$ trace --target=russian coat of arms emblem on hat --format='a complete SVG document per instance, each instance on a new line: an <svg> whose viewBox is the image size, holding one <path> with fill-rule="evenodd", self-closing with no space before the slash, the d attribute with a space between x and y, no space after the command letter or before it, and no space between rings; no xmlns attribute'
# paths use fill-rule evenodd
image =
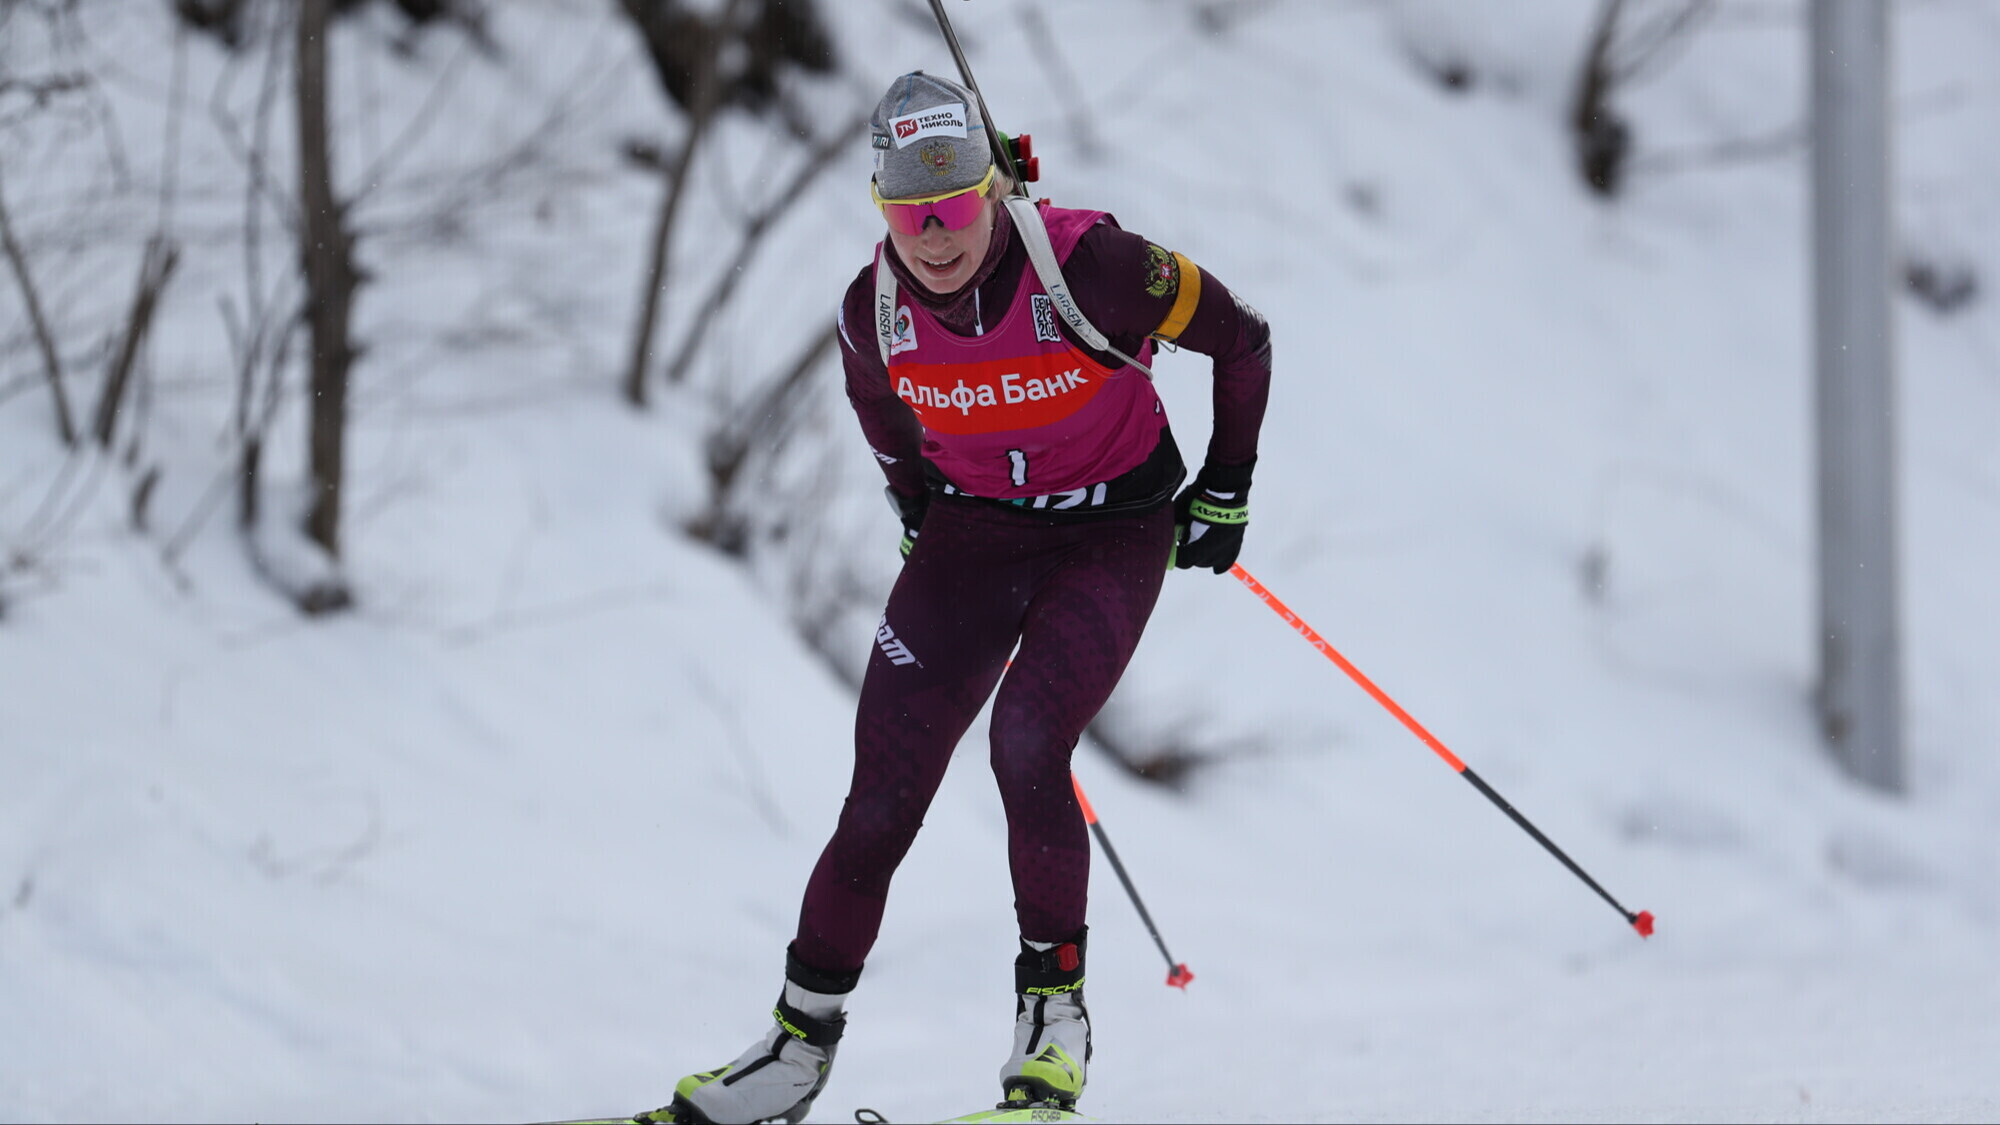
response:
<svg viewBox="0 0 2000 1125"><path fill-rule="evenodd" d="M955 165L957 154L954 147L946 143L934 141L919 147L918 157L934 176L943 176L948 174Z"/></svg>

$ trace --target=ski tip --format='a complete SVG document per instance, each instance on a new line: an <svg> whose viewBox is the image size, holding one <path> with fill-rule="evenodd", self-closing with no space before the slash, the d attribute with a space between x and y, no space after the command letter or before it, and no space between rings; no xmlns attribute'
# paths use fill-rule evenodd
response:
<svg viewBox="0 0 2000 1125"><path fill-rule="evenodd" d="M1184 963L1178 963L1173 966L1166 980L1167 985L1185 990L1195 977Z"/></svg>
<svg viewBox="0 0 2000 1125"><path fill-rule="evenodd" d="M1654 915L1649 911L1642 911L1632 918L1632 925L1642 938L1648 938L1653 935L1655 928L1655 922Z"/></svg>

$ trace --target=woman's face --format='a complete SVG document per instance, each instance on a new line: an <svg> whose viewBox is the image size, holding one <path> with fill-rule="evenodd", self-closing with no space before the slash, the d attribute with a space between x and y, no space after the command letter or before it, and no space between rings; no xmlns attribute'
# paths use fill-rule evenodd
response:
<svg viewBox="0 0 2000 1125"><path fill-rule="evenodd" d="M948 230L934 217L927 222L921 235L909 235L889 228L890 241L906 267L934 293L947 294L957 290L970 280L985 258L994 232L996 203L989 195L978 217L969 225L956 231Z"/></svg>

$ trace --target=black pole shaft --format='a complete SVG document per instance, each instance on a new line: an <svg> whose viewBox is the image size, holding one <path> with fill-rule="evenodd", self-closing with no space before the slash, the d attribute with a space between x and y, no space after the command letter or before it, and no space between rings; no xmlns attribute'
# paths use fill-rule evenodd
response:
<svg viewBox="0 0 2000 1125"><path fill-rule="evenodd" d="M1404 725L1455 772L1464 775L1468 781L1612 907L1643 937L1651 937L1656 921L1649 911L1632 912L1625 909L1580 867L1384 691L1238 563L1231 567L1231 573L1311 644Z"/></svg>
<svg viewBox="0 0 2000 1125"><path fill-rule="evenodd" d="M1177 967L1156 926L1127 872L1101 823L1093 820L1090 827L1148 930L1171 970Z"/></svg>
<svg viewBox="0 0 2000 1125"><path fill-rule="evenodd" d="M1462 776L1505 813L1571 871L1632 924L1639 924L1639 915L1625 908L1561 849L1469 767L1461 771Z"/></svg>
<svg viewBox="0 0 2000 1125"><path fill-rule="evenodd" d="M1026 185L1016 176L1004 143L971 70L970 66L944 8L943 0L930 0L930 4L940 29L964 83L972 93L978 108L996 165L1014 181L1016 194L1027 197Z"/></svg>

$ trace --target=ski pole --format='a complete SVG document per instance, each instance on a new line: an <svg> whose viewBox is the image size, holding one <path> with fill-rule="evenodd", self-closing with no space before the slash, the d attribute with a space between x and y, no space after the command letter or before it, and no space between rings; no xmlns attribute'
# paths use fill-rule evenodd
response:
<svg viewBox="0 0 2000 1125"><path fill-rule="evenodd" d="M1630 923L1643 939L1654 932L1654 916L1648 911L1632 912L1627 910L1563 851L1354 665L1239 564L1234 564L1230 572L1289 624L1309 643L1326 656L1442 759L1545 848Z"/></svg>
<svg viewBox="0 0 2000 1125"><path fill-rule="evenodd" d="M1107 834L1084 793L1079 781L1072 772L1072 783L1085 819L1108 859L1169 967L1167 984L1184 990L1195 977L1185 964L1176 962L1168 950L1151 916L1134 886Z"/></svg>
<svg viewBox="0 0 2000 1125"><path fill-rule="evenodd" d="M974 96L997 166L1010 172L1013 167L1005 145L989 111L941 0L930 0L930 4L941 32L965 84ZM1023 198L1028 198L1027 187L1020 177L1014 176L1014 192Z"/></svg>

